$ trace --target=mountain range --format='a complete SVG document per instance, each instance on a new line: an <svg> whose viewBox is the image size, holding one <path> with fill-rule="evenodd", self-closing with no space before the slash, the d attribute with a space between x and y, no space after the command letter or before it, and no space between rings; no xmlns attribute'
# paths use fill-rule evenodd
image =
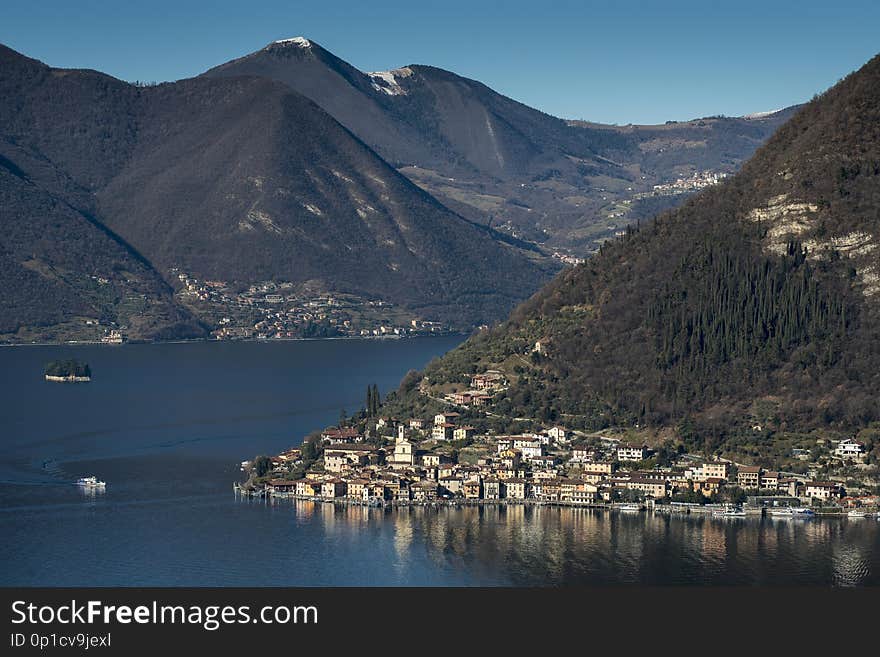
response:
<svg viewBox="0 0 880 657"><path fill-rule="evenodd" d="M772 446L794 433L837 430L849 435L880 421L880 152L880 60L880 55L802 108L731 178L650 221L632 227L583 264L565 271L522 305L500 327L480 332L426 369L423 376L408 376L396 402L416 406L426 393L436 396L467 387L473 373L500 369L512 384L490 408L496 415L565 423L572 428L601 429L609 426L674 428L690 447L710 453L719 446L755 457L772 453Z"/></svg>
<svg viewBox="0 0 880 657"><path fill-rule="evenodd" d="M94 252L104 253L104 239L92 242L71 223L71 216L86 217L95 235L110 236L152 281L174 280L169 273L175 267L200 278L246 283L273 280L392 301L430 318L462 326L494 320L559 268L533 247L460 217L402 176L313 102L278 82L259 77L201 78L147 87L132 85L93 71L54 69L5 48L0 51L0 99L4 173L17 187L4 188L3 223L15 229L16 241L3 237L5 329L7 333L60 316L36 296L11 297L24 292L18 279L40 277L66 300L61 306L81 318L114 314L106 303L100 308L82 292L90 280L107 278L114 269L133 271L131 263L98 263ZM171 299L167 282L146 296L150 305ZM63 286L46 272L59 267L60 251L68 260ZM125 289L109 305L121 303L135 292ZM42 224L51 225L56 234L50 240ZM123 288L134 280L123 275Z"/></svg>
<svg viewBox="0 0 880 657"><path fill-rule="evenodd" d="M313 100L402 173L463 216L553 248L580 255L593 249L628 222L674 204L682 198L640 199L655 186L700 172L732 173L796 108L738 118L715 117L655 126L613 126L556 118L499 94L481 83L432 66L410 65L384 72L364 73L307 38L297 37L269 43L265 48L212 69L203 75L211 77L254 75L277 80Z"/></svg>
<svg viewBox="0 0 880 657"><path fill-rule="evenodd" d="M561 267L549 252L586 254L627 224L681 201L688 194L651 195L652 185L699 171L731 172L792 110L750 118L715 118L656 126L609 126L557 119L500 95L480 83L434 67L411 65L391 72L363 73L304 37L279 41L192 79L156 85L130 84L95 71L53 68L0 45L0 166L4 235L0 247L0 338L9 341L54 340L79 337L78 326L126 325L131 338L199 337L215 326L177 301L178 270L201 280L221 280L240 290L260 281L283 281L300 290L345 293L397 303L416 316L461 328L497 321Z"/></svg>

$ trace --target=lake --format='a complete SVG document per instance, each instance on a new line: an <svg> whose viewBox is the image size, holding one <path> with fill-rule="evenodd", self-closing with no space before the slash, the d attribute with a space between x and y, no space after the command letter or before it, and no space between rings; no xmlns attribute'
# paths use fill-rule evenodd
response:
<svg viewBox="0 0 880 657"><path fill-rule="evenodd" d="M297 445L305 434L336 422L342 408L351 413L363 405L366 387L375 382L383 393L396 387L403 375L459 344L460 336L395 340L348 340L0 348L0 494L0 584L10 586L130 586L537 585L672 584L857 586L880 584L880 523L872 519L791 521L768 519L724 519L612 513L601 510L522 507L375 509L286 500L242 500L233 495L232 482L240 478L239 461ZM42 380L42 367L52 359L69 357L89 361L95 378L88 384L52 384ZM72 482L90 473L108 482L107 492L87 495Z"/></svg>

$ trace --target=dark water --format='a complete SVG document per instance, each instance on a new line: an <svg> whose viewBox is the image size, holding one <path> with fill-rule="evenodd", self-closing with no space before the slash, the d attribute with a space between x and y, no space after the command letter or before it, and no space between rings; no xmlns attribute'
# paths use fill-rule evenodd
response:
<svg viewBox="0 0 880 657"><path fill-rule="evenodd" d="M381 510L287 501L236 500L231 489L241 460L296 444L306 432L335 422L341 409L358 409L368 383L376 382L384 392L396 386L403 374L456 345L457 337L413 340L133 345L118 346L0 348L0 585L529 585L642 583L659 584L880 585L880 522L869 519L793 521L621 515L600 511L520 507L498 508ZM48 384L40 378L45 361L70 355L89 361L96 376L90 384ZM109 482L107 492L88 497L71 482L92 473Z"/></svg>

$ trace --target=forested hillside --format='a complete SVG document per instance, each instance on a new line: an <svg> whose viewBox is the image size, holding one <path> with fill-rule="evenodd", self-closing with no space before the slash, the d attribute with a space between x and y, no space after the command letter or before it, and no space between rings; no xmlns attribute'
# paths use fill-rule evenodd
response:
<svg viewBox="0 0 880 657"><path fill-rule="evenodd" d="M590 428L614 425L673 426L693 441L717 444L726 440L761 442L781 431L829 428L852 431L880 420L880 277L880 60L879 56L803 108L731 180L692 199L686 205L633 228L582 265L568 270L519 307L505 324L477 335L426 369L427 385L439 390L465 386L470 374L492 368L504 370L513 385L495 401L494 411ZM418 377L409 377L401 396L414 396Z"/></svg>

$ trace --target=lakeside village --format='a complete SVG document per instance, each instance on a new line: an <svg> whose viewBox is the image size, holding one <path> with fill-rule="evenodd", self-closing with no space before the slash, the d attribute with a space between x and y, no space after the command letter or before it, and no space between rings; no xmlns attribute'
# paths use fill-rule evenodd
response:
<svg viewBox="0 0 880 657"><path fill-rule="evenodd" d="M211 337L218 340L241 339L282 339L338 337L396 337L446 334L452 331L440 322L424 320L387 301L363 299L351 294L312 294L298 290L293 283L269 281L252 285L247 290L236 291L232 285L224 281L202 281L176 268L170 272L181 284L176 296L203 321L212 327Z"/></svg>
<svg viewBox="0 0 880 657"><path fill-rule="evenodd" d="M809 449L797 449L794 458L806 464L807 473L772 471L723 459L708 459L663 445L655 449L630 443L607 432L571 432L560 426L547 426L536 432L513 435L480 434L456 411L442 411L430 419L410 418L402 420L379 416L378 389L368 389L367 405L360 415L306 438L303 444L274 456L261 456L241 464L249 480L233 485L238 494L262 497L285 497L342 504L362 504L372 506L496 504L538 504L612 508L627 511L705 512L735 516L757 514L802 517L816 514L880 518L880 489L851 480L816 480L819 467ZM492 371L472 377L471 391L450 394L445 401L460 408L485 405L506 384L502 374ZM826 446L827 456L843 469L876 469L867 463L866 445L850 438Z"/></svg>

